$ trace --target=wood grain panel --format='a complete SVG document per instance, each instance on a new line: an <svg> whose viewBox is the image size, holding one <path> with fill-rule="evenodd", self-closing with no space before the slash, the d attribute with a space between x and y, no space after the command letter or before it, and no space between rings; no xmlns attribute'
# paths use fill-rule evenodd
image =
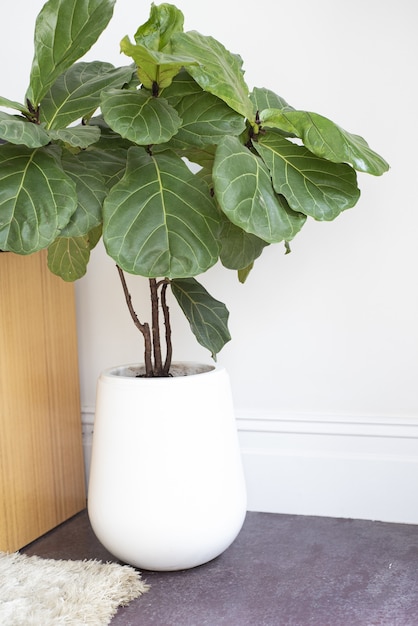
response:
<svg viewBox="0 0 418 626"><path fill-rule="evenodd" d="M28 257L0 252L0 550L13 551L25 545L75 514L85 507L84 473L82 447L74 290L73 286L52 275L46 267L46 254L42 252Z"/></svg>

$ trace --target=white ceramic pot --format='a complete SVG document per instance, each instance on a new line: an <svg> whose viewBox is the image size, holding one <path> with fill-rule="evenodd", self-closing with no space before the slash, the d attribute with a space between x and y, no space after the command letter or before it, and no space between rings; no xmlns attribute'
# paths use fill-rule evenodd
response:
<svg viewBox="0 0 418 626"><path fill-rule="evenodd" d="M186 368L188 375L152 379L137 377L138 366L124 366L107 370L99 377L88 498L88 511L93 530L101 542L114 556L127 563L148 570L176 570L190 568L204 563L218 556L234 541L242 526L246 511L246 492L228 375L224 368L188 363L172 365L174 370Z"/></svg>

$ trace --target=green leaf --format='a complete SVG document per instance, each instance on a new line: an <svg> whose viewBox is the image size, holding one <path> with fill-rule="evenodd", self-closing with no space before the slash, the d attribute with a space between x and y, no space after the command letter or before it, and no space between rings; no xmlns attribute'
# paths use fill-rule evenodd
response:
<svg viewBox="0 0 418 626"><path fill-rule="evenodd" d="M294 110L284 99L276 94L272 91L266 88L259 88L255 87L250 96L251 100L254 104L257 111L263 111L266 109L276 109L289 111Z"/></svg>
<svg viewBox="0 0 418 626"><path fill-rule="evenodd" d="M328 119L318 114L301 111L283 111L275 109L266 109L260 113L260 119L264 126L272 127L293 134L301 139L306 147L314 154L335 163L350 163L356 170L379 176L389 169L388 163L368 146L367 142L360 136L349 133Z"/></svg>
<svg viewBox="0 0 418 626"><path fill-rule="evenodd" d="M171 152L150 155L142 148L133 147L128 153L127 170L122 180L113 187L104 204L104 240L108 253L122 269L132 273L150 277L162 276L172 278L192 276L203 272L216 263L218 256L218 244L217 240L219 221L217 210L205 184L194 176L181 159Z"/></svg>
<svg viewBox="0 0 418 626"><path fill-rule="evenodd" d="M112 150L97 148L94 146L76 155L79 162L100 172L103 177L106 187L108 191L123 177L126 167L127 151L122 149L118 150Z"/></svg>
<svg viewBox="0 0 418 626"><path fill-rule="evenodd" d="M176 108L182 120L182 124L175 138L174 145L195 146L200 147L216 144L226 135L239 135L245 130L245 121L243 117L235 112L220 99L200 89L200 93L184 97L178 104Z"/></svg>
<svg viewBox="0 0 418 626"><path fill-rule="evenodd" d="M150 16L147 22L139 27L135 35L135 39L136 43L144 46L148 49L158 51L166 51L171 52L171 38L174 33L183 31L184 18L183 14L178 8L171 4L165 3L158 5L152 3L150 11Z"/></svg>
<svg viewBox="0 0 418 626"><path fill-rule="evenodd" d="M162 90L160 95L167 99L172 106L176 107L182 98L203 92L201 88L186 70L182 69L173 79L170 85Z"/></svg>
<svg viewBox="0 0 418 626"><path fill-rule="evenodd" d="M199 343L210 351L213 358L216 360L216 356L224 346L231 338L228 328L228 321L229 313L225 305L211 296L204 287L193 278L171 280L171 288L174 295L190 324L191 329Z"/></svg>
<svg viewBox="0 0 418 626"><path fill-rule="evenodd" d="M197 164L206 169L212 171L216 150L216 145L206 145L205 147L199 148L191 146L185 147L184 145L183 148L182 155L186 157L190 161Z"/></svg>
<svg viewBox="0 0 418 626"><path fill-rule="evenodd" d="M258 153L262 156L270 171L275 191L284 196L293 210L313 217L317 220L332 220L343 211L355 205L359 198L360 194L357 184L356 173L349 165L332 163L313 154L303 146L297 145L281 136L281 134L271 130L253 144Z"/></svg>
<svg viewBox="0 0 418 626"><path fill-rule="evenodd" d="M121 41L121 51L131 57L136 63L138 76L142 84L148 89L152 89L156 87L160 90L170 85L173 79L183 67L194 61L189 58L181 55L173 54L171 42L174 34L183 30L184 17L181 11L173 5L165 3L157 6L152 3L148 21L139 27L135 35L136 44L132 44L127 36Z"/></svg>
<svg viewBox="0 0 418 626"><path fill-rule="evenodd" d="M95 126L89 126L83 125L74 127L60 129L56 130L52 129L49 132L50 138L67 144L73 147L77 147L84 149L98 141L100 137L100 129Z"/></svg>
<svg viewBox="0 0 418 626"><path fill-rule="evenodd" d="M100 240L102 236L102 222L101 224L92 229L88 234L88 241L90 249L91 250L93 250Z"/></svg>
<svg viewBox="0 0 418 626"><path fill-rule="evenodd" d="M62 159L62 165L65 172L75 182L78 201L77 209L66 226L61 233L61 237L77 237L84 236L97 226L102 223L102 205L107 193L105 182L100 170L93 167L85 162L81 162L78 157L66 152Z"/></svg>
<svg viewBox="0 0 418 626"><path fill-rule="evenodd" d="M49 270L53 273L59 276L64 280L70 282L74 281L85 275L90 255L91 248L89 242L89 237L87 235L82 237L59 237L49 246L47 262Z"/></svg>
<svg viewBox="0 0 418 626"><path fill-rule="evenodd" d="M122 138L109 127L100 116L91 119L90 126L98 126L101 132L99 141L77 154L77 159L88 167L100 172L104 179L106 187L109 190L121 179L125 172L127 156L128 151L134 144L127 140Z"/></svg>
<svg viewBox="0 0 418 626"><path fill-rule="evenodd" d="M183 54L196 60L199 64L187 66L187 70L201 88L226 102L228 106L253 123L255 116L255 109L249 97L249 91L243 76L241 57L231 53L219 42L214 38L205 36L195 31L184 33L178 33L173 36L173 48L178 54Z"/></svg>
<svg viewBox="0 0 418 626"><path fill-rule="evenodd" d="M220 235L220 242L221 246L220 255L220 259L225 268L232 269L241 270L252 264L254 260L260 256L263 250L268 244L260 238L246 232L226 219L223 223Z"/></svg>
<svg viewBox="0 0 418 626"><path fill-rule="evenodd" d="M194 175L207 185L208 193L213 194L213 188L212 171L213 161L211 167L201 167ZM220 211L219 213L221 218L226 217Z"/></svg>
<svg viewBox="0 0 418 626"><path fill-rule="evenodd" d="M36 109L54 81L76 61L85 54L96 41L112 17L115 0L48 0L41 10L36 20L34 41L35 47L30 77L30 86L25 96Z"/></svg>
<svg viewBox="0 0 418 626"><path fill-rule="evenodd" d="M146 89L152 90L157 86L158 90L164 89L170 85L173 79L183 67L192 65L196 62L186 55L176 54L169 54L149 49L143 45L131 43L127 36L121 42L121 51L125 54L133 59L137 66L137 74L139 79Z"/></svg>
<svg viewBox="0 0 418 626"><path fill-rule="evenodd" d="M230 221L248 233L251 233L269 243L291 240L303 226L306 217L289 209L285 201L275 193L271 181L270 174L262 159L252 153L235 137L226 137L218 147L216 153L213 171L213 178L215 194L221 208Z"/></svg>
<svg viewBox="0 0 418 626"><path fill-rule="evenodd" d="M88 115L99 107L101 91L106 88L121 87L132 78L133 69L129 67L114 68L111 64L98 61L88 63L84 62L76 63L65 72L58 77L45 96L40 111L40 119L49 128L64 128Z"/></svg>
<svg viewBox="0 0 418 626"><path fill-rule="evenodd" d="M52 243L69 221L77 206L75 184L64 172L60 163L59 151L55 145L32 150L28 148L7 144L0 146L0 249L7 250L21 254L28 254L44 248Z"/></svg>
<svg viewBox="0 0 418 626"><path fill-rule="evenodd" d="M9 108L20 112L23 114L30 116L30 113L25 106L15 101L12 101L4 97L0 97L0 106Z"/></svg>
<svg viewBox="0 0 418 626"><path fill-rule="evenodd" d="M50 141L50 137L42 126L33 123L19 116L14 116L0 111L0 138L10 143L24 145L30 148L35 148L47 145Z"/></svg>
<svg viewBox="0 0 418 626"><path fill-rule="evenodd" d="M145 90L136 91L111 89L103 92L101 100L101 109L106 122L112 129L123 137L140 145L147 145L165 143L176 133L182 122L175 109L163 98L156 98L149 92Z"/></svg>
<svg viewBox="0 0 418 626"><path fill-rule="evenodd" d="M251 263L251 264L244 268L240 270L238 270L238 277L240 284L244 284L249 275L253 268L254 264L255 263Z"/></svg>

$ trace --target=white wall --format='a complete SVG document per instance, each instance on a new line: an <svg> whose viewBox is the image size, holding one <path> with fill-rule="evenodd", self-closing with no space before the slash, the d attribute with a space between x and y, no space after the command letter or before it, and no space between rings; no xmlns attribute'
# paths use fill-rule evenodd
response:
<svg viewBox="0 0 418 626"><path fill-rule="evenodd" d="M296 0L286 3L268 0L246 5L240 0L176 1L186 16L186 28L213 35L243 57L248 85L270 87L295 107L322 113L350 131L361 135L392 164L390 172L379 179L359 174L362 196L358 205L330 224L308 223L292 244L292 254L284 256L281 246L269 248L257 263L245 286L241 286L233 275L216 266L202 280L212 294L229 305L232 340L218 357L230 372L250 490L250 507L265 510L367 517L405 521L418 521L418 507L412 499L408 513L400 515L395 503L390 514L363 505L369 494L360 492L363 473L373 489L375 472L378 487L387 486L388 457L402 469L392 485L398 499L406 501L417 480L418 441L415 426L418 422L418 329L417 266L418 203L415 189L417 177L415 153L418 136L416 120L417 6L415 0ZM141 339L131 325L113 264L99 247L93 254L88 275L77 284L82 405L88 415L94 405L96 376L101 369L117 363L137 361L142 353ZM34 0L7 1L0 43L0 93L16 100L23 97L31 59L32 22L42 3ZM113 23L89 57L102 57L119 64L128 62L118 54L118 41L148 17L149 3L129 0L118 0ZM312 506L306 481L293 482L295 458L301 474L323 483L323 476L346 460L349 489L341 497L348 506ZM196 344L174 304L175 359L210 359ZM329 452L320 425L330 420L339 443L341 422L353 424L348 453L344 444L334 449L336 462L320 465ZM145 292L137 280L131 284L138 312L142 312ZM293 440L277 437L282 423L293 423ZM397 422L411 426L402 438L408 449L398 447ZM362 429L366 422L375 429L365 451ZM298 494L299 504L284 505L286 490ZM308 440L297 424L311 420ZM394 449L381 449L381 439L393 441ZM335 499L337 490L325 488L324 498ZM363 458L379 460L379 465L361 465ZM393 424L390 436L381 424ZM357 460L361 473L351 471ZM265 430L266 420L275 427ZM23 15L23 25L14 26Z"/></svg>

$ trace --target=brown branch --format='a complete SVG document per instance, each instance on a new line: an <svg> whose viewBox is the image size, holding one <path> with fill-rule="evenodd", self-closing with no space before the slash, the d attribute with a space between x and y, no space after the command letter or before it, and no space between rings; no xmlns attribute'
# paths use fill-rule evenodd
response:
<svg viewBox="0 0 418 626"><path fill-rule="evenodd" d="M166 354L166 357L163 370L163 375L168 376L171 365L172 359L172 351L171 330L169 310L166 299L166 293L169 282L167 280L163 282L161 293L161 301L164 319L165 327Z"/></svg>
<svg viewBox="0 0 418 626"><path fill-rule="evenodd" d="M132 319L136 327L139 329L143 336L144 340L144 352L145 374L146 377L154 377L154 371L152 363L152 346L150 329L147 323L142 324L139 320L138 317L133 308L131 296L129 292L124 274L121 268L117 264L117 268L123 289L127 305Z"/></svg>
<svg viewBox="0 0 418 626"><path fill-rule="evenodd" d="M161 346L159 323L159 300L157 282L155 278L150 278L149 281L151 298L152 312L152 329L153 347L154 359L155 373L157 376L161 376L163 367L162 365Z"/></svg>

